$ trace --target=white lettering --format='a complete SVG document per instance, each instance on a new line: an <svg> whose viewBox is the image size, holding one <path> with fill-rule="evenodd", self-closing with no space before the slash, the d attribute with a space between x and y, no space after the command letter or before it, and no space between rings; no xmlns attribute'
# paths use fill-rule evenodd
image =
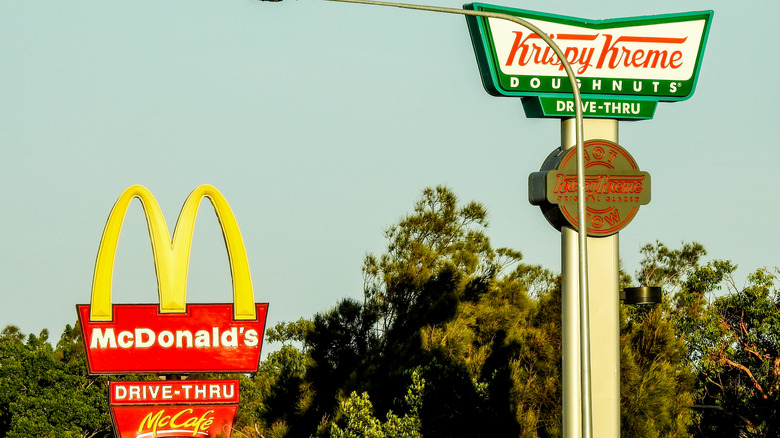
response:
<svg viewBox="0 0 780 438"><path fill-rule="evenodd" d="M116 340L113 328L107 328L104 333L100 328L93 328L90 344L90 349L98 348L102 349L107 348L117 348Z"/></svg>
<svg viewBox="0 0 780 438"><path fill-rule="evenodd" d="M132 332L127 331L123 331L118 334L117 340L119 347L126 349L132 347L134 341Z"/></svg>
<svg viewBox="0 0 780 438"><path fill-rule="evenodd" d="M135 348L148 348L154 345L156 339L156 335L153 330L146 328L136 328L135 331ZM144 341L144 334L146 337L146 341Z"/></svg>
<svg viewBox="0 0 780 438"><path fill-rule="evenodd" d="M173 332L165 330L167 331L163 331L159 334L158 339L159 345L163 347L163 348L167 348L171 347L174 343L174 337Z"/></svg>
<svg viewBox="0 0 780 438"><path fill-rule="evenodd" d="M258 335L257 331L253 329L250 329L246 331L244 341L244 345L248 347L254 347L258 345Z"/></svg>
<svg viewBox="0 0 780 438"><path fill-rule="evenodd" d="M206 347L210 347L210 339L209 332L205 330L198 330L195 335L195 347L201 348Z"/></svg>
<svg viewBox="0 0 780 438"><path fill-rule="evenodd" d="M209 330L197 330L194 335L191 330L163 330L158 333L150 328L136 328L132 331L128 330L120 331L117 336L114 328L100 328L94 327L89 338L89 349L105 349L114 348L129 349L136 348L141 349L158 347L165 348L209 348L213 347L236 348L242 345L248 347L257 347L261 341L261 336L256 329L244 327L233 327L220 331L220 327L213 327ZM569 110L573 110L573 103L562 100L556 102L558 111L562 111L564 106ZM594 111L594 103L583 103L583 111Z"/></svg>
<svg viewBox="0 0 780 438"><path fill-rule="evenodd" d="M227 399L232 398L234 397L235 387L232 385L223 385L223 397ZM228 391L229 388L229 393Z"/></svg>
<svg viewBox="0 0 780 438"><path fill-rule="evenodd" d="M186 347L188 348L192 347L193 343L193 337L191 332L187 330L176 331L176 348L182 348L185 346L183 341L187 340L186 341Z"/></svg>
<svg viewBox="0 0 780 438"><path fill-rule="evenodd" d="M237 347L238 345L237 333L237 329L238 328L234 327L229 330L224 331L221 335L220 340L223 346L228 347Z"/></svg>

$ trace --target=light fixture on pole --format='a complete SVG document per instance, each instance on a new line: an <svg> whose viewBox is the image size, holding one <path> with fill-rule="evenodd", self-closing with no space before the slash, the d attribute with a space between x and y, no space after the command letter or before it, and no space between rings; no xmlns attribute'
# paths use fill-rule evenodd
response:
<svg viewBox="0 0 780 438"><path fill-rule="evenodd" d="M620 291L620 301L627 305L639 305L658 304L662 302L662 287L654 287L644 286L642 287L633 287L625 288Z"/></svg>

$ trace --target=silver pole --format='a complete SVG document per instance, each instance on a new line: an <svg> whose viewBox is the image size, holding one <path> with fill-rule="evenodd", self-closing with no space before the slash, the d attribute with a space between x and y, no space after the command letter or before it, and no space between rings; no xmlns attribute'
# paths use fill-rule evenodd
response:
<svg viewBox="0 0 780 438"><path fill-rule="evenodd" d="M530 30L536 34L550 46L561 62L571 85L575 109L578 197L579 278L580 300L580 336L581 358L580 362L582 411L582 438L592 438L592 417L590 375L590 338L588 273L585 193L584 176L583 118L581 97L578 84L572 68L562 51L554 41L538 27L521 18L505 14L491 12L399 3L394 3L371 0L327 0L331 1L395 7L408 9L501 19L513 22Z"/></svg>

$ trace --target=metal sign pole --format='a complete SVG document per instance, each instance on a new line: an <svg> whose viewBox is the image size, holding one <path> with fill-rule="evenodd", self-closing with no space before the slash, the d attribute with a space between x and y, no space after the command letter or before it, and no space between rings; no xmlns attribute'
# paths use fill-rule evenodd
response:
<svg viewBox="0 0 780 438"><path fill-rule="evenodd" d="M618 234L606 237L588 237L587 253L589 262L588 289L594 293L586 303L582 303L578 288L581 279L578 274L578 232L564 225L561 229L562 261L562 340L563 392L563 437L568 438L580 438L580 412L584 412L580 395L582 384L580 377L581 364L588 361L591 366L592 422L593 436L601 438L618 438L620 434L619 325L618 274ZM584 125L584 140L600 139L618 142L618 121L610 119L586 119ZM582 324L583 308L588 308L589 332L592 339L597 339L591 357L583 361L583 348L580 328ZM561 124L561 144L564 149L571 149L575 141L575 127L572 119L566 119ZM579 228L584 229L581 220Z"/></svg>

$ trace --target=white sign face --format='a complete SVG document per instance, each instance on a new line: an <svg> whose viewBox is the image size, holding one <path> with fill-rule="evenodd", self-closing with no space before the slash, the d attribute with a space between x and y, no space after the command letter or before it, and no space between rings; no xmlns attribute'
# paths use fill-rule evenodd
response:
<svg viewBox="0 0 780 438"><path fill-rule="evenodd" d="M536 20L527 20L545 31L561 48L577 76L582 77L654 79L684 81L690 80L695 70L700 41L706 24L704 19L688 22L666 23L610 29L599 31L583 27ZM558 58L539 36L518 24L505 20L489 18L489 27L501 72L506 75L562 76L563 68Z"/></svg>
<svg viewBox="0 0 780 438"><path fill-rule="evenodd" d="M589 20L475 3L465 7L473 10L500 13L521 18L536 26L558 45L578 78L580 91L584 98L607 98L613 101L622 99L636 101L675 101L687 99L694 91L712 16L712 11L605 20ZM508 96L571 97L571 85L556 54L540 37L520 24L497 18L469 17L468 21L484 85L490 94Z"/></svg>

